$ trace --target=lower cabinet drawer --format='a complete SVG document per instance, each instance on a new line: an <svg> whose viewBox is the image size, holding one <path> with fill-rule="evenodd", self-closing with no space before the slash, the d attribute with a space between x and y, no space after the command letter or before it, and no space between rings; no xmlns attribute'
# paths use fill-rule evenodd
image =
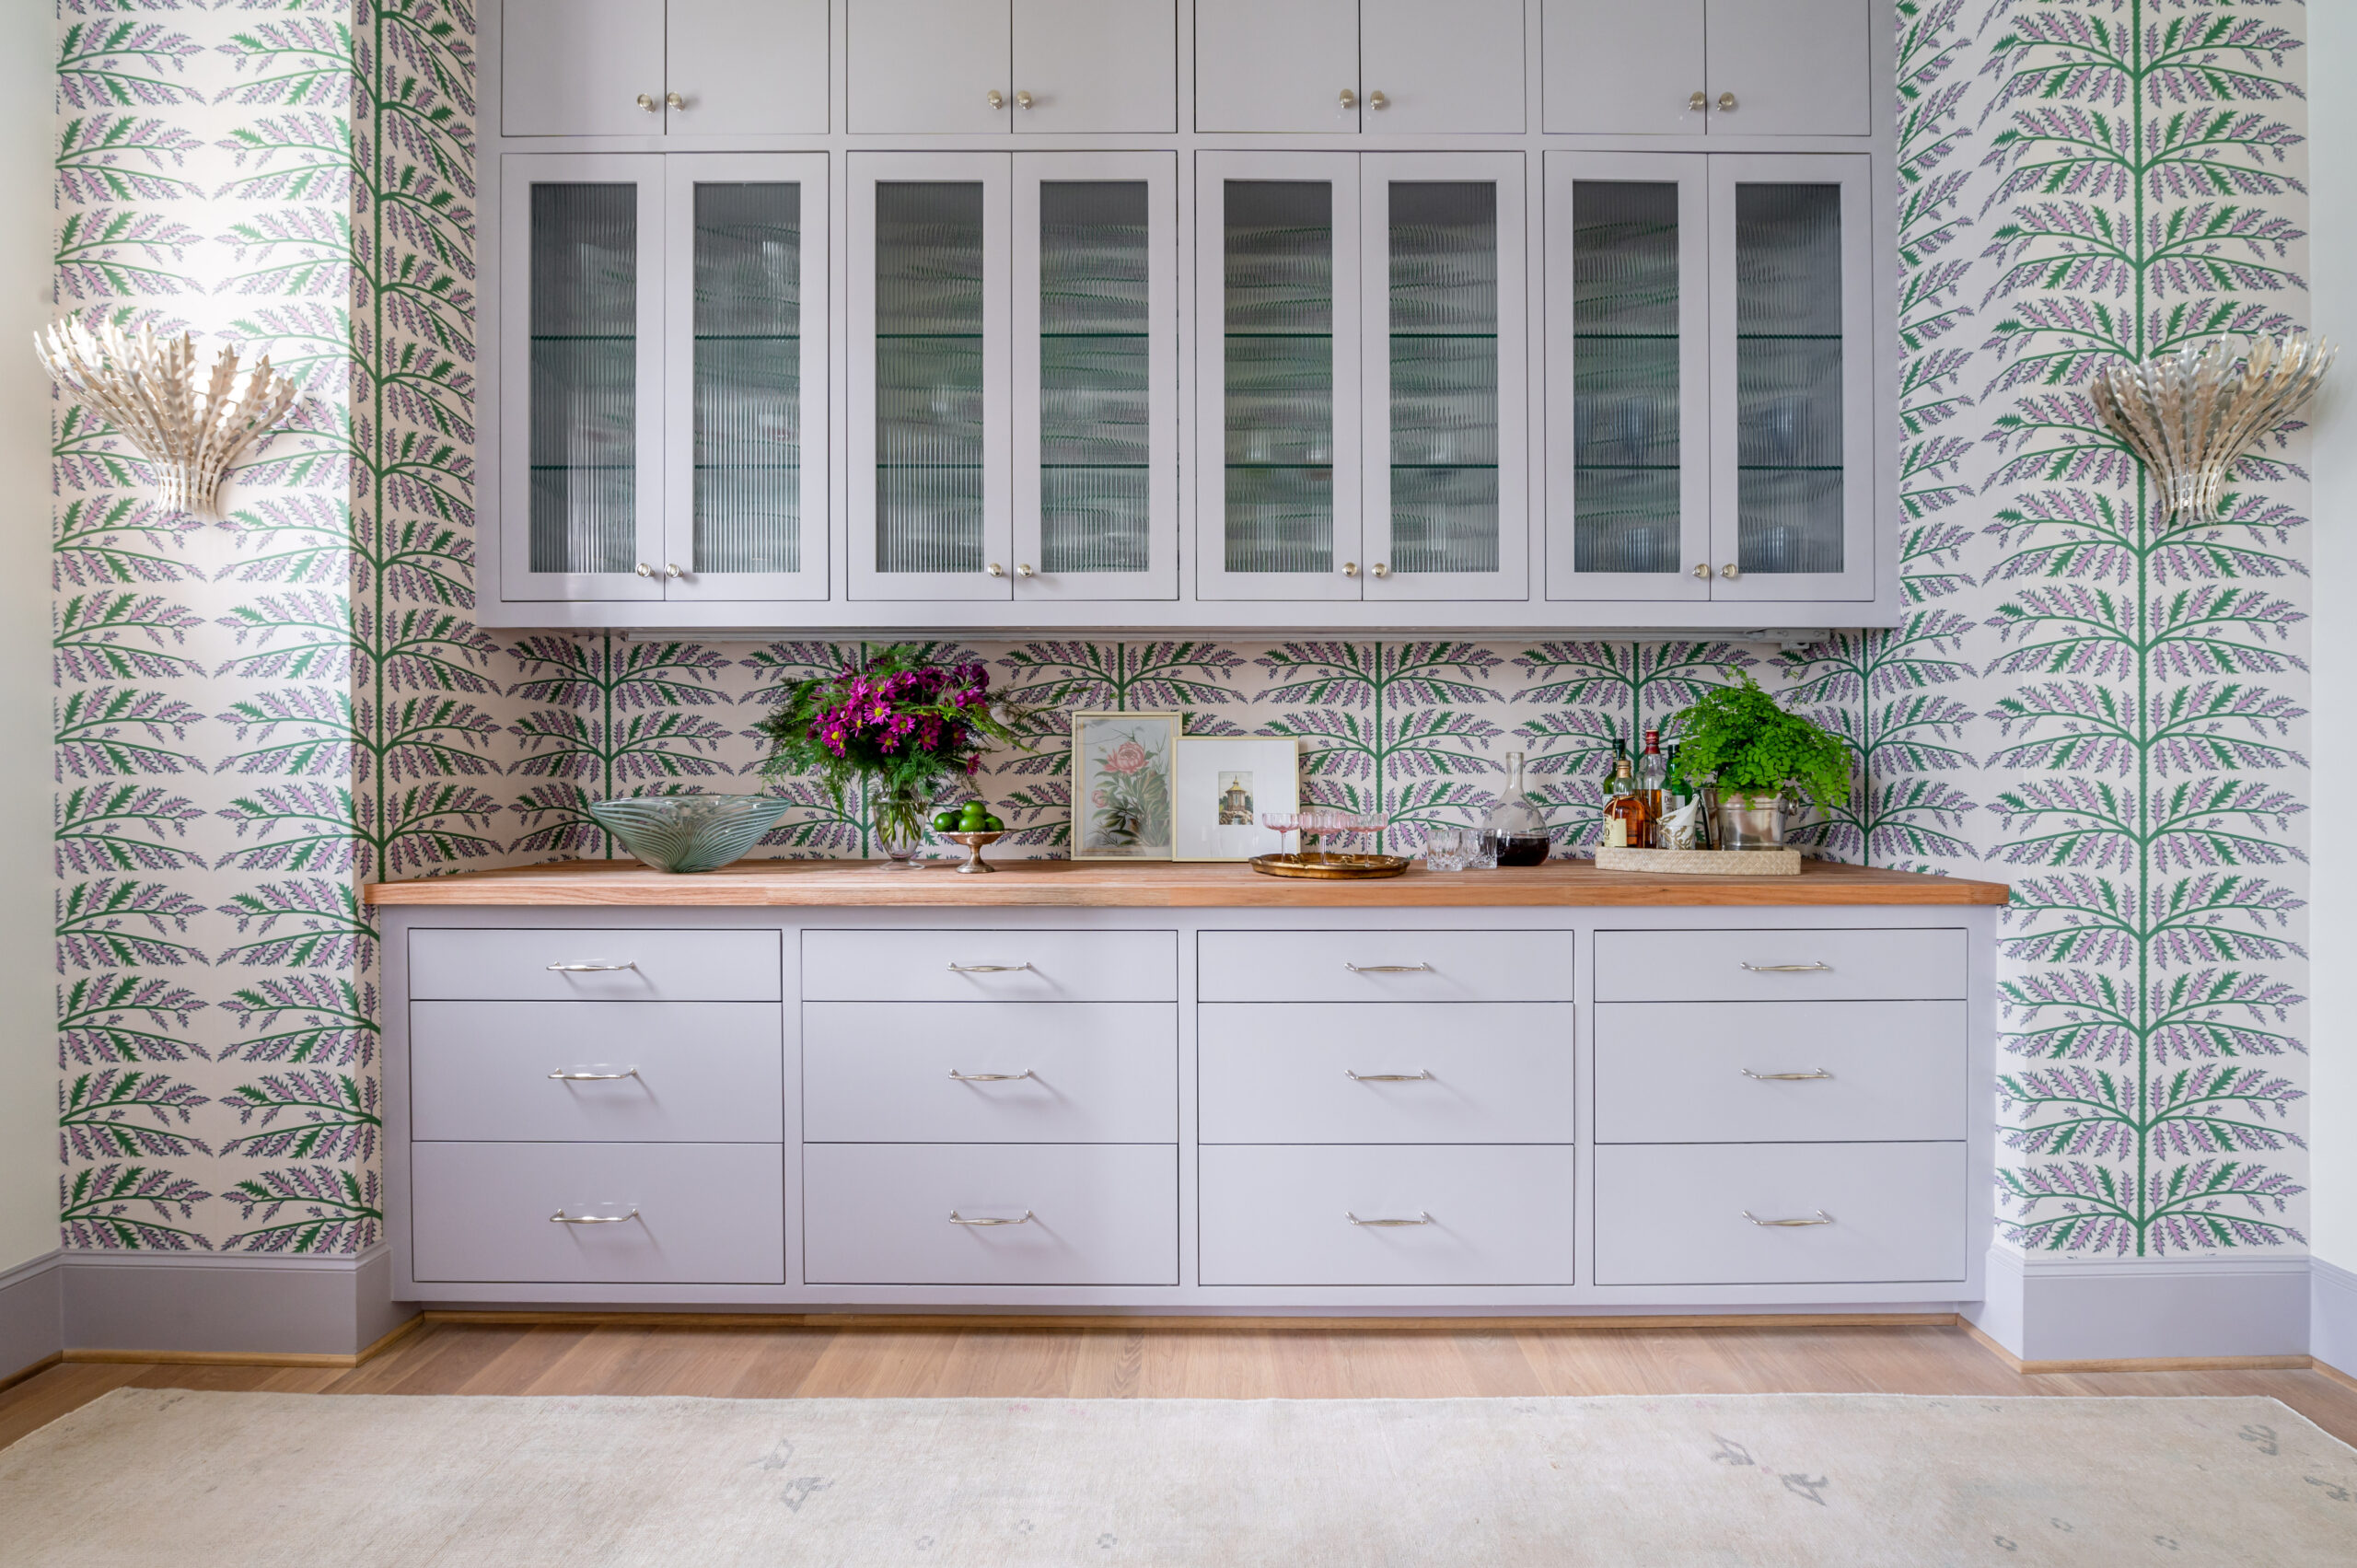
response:
<svg viewBox="0 0 2357 1568"><path fill-rule="evenodd" d="M1499 1285L1570 1283L1574 1276L1574 1151L1571 1146L1359 1145L1203 1147L1201 1151L1201 1280L1206 1285Z"/></svg>
<svg viewBox="0 0 2357 1568"><path fill-rule="evenodd" d="M1178 1283L1178 1152L1172 1144L805 1144L805 1278L810 1283L1028 1285L1121 1284L1167 1285Z"/></svg>
<svg viewBox="0 0 2357 1568"><path fill-rule="evenodd" d="M775 1144L589 1144L422 1143L412 1145L413 1276L421 1282L656 1283L784 1283L783 1148ZM574 1224L552 1220L559 1215L614 1223Z"/></svg>
<svg viewBox="0 0 2357 1568"><path fill-rule="evenodd" d="M1852 1283L1958 1281L1966 1274L1968 1145L1961 1143L1624 1145L1597 1147L1595 1168L1595 1277L1599 1285ZM1791 1220L1825 1222L1782 1225L1756 1222Z"/></svg>
<svg viewBox="0 0 2357 1568"><path fill-rule="evenodd" d="M1204 1004L1199 1007L1200 1138L1206 1144L1568 1143L1573 1139L1574 1008L1567 1004L1402 1004L1381 1005Z"/></svg>

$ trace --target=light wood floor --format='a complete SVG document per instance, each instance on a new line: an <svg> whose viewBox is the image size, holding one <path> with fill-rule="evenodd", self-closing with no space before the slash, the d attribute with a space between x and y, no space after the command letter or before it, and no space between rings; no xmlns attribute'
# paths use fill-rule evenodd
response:
<svg viewBox="0 0 2357 1568"><path fill-rule="evenodd" d="M338 1393L517 1395L594 1394L740 1397L1333 1398L1721 1393L1802 1391L1988 1395L2264 1395L2278 1398L2343 1440L2357 1444L2357 1388L2309 1370L2017 1374L1958 1328L1601 1329L1559 1326L1227 1328L1164 1323L1133 1327L774 1327L432 1323L359 1367L345 1370L79 1364L54 1365L0 1393L0 1446L119 1386Z"/></svg>

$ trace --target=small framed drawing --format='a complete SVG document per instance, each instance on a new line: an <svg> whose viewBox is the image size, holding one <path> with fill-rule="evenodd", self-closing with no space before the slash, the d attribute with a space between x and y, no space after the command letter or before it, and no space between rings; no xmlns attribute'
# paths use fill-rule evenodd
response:
<svg viewBox="0 0 2357 1568"><path fill-rule="evenodd" d="M1180 860L1241 860L1282 850L1282 836L1260 825L1266 813L1293 814L1299 810L1300 749L1294 738L1240 737L1181 737L1176 772L1174 858Z"/></svg>
<svg viewBox="0 0 2357 1568"><path fill-rule="evenodd" d="M1169 860L1173 854L1173 776L1182 717L1178 712L1075 712L1072 716L1072 857L1076 860Z"/></svg>

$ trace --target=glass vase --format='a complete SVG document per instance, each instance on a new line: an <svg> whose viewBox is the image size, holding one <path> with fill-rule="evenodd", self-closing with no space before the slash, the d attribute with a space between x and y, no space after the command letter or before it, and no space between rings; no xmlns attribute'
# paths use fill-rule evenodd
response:
<svg viewBox="0 0 2357 1568"><path fill-rule="evenodd" d="M893 789L877 788L870 796L870 817L873 840L882 857L881 870L922 870L917 853L922 844L930 804L929 794L911 788Z"/></svg>

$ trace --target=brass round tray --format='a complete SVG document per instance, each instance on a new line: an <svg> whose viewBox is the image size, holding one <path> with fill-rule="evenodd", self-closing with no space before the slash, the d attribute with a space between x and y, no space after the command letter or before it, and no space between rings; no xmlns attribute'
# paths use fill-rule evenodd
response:
<svg viewBox="0 0 2357 1568"><path fill-rule="evenodd" d="M1401 876L1411 864L1409 858L1392 855L1336 853L1306 858L1298 854L1265 854L1253 857L1249 863L1255 872L1276 877L1319 879L1364 879Z"/></svg>

